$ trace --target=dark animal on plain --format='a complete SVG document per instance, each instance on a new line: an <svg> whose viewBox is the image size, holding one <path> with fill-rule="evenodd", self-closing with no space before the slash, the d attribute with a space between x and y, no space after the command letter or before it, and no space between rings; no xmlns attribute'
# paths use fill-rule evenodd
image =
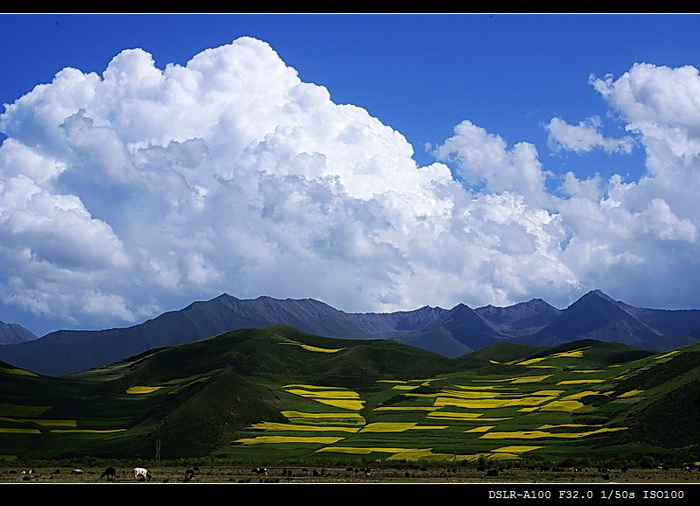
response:
<svg viewBox="0 0 700 506"><path fill-rule="evenodd" d="M267 475L268 475L268 471L267 468L263 467L258 467L253 469L252 468L252 472L256 474Z"/></svg>
<svg viewBox="0 0 700 506"><path fill-rule="evenodd" d="M117 478L116 468L112 467L107 467L103 472L100 478L101 479L107 478L109 480L113 480Z"/></svg>
<svg viewBox="0 0 700 506"><path fill-rule="evenodd" d="M196 472L192 469L187 469L185 472L185 479L188 481L192 479L196 476Z"/></svg>
<svg viewBox="0 0 700 506"><path fill-rule="evenodd" d="M492 470L488 470L486 474L488 475L486 476L498 476L499 473L497 469L490 469Z"/></svg>

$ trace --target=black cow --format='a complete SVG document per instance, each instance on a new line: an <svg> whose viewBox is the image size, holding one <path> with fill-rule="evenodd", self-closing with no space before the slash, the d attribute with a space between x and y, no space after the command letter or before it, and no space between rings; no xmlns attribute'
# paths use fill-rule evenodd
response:
<svg viewBox="0 0 700 506"><path fill-rule="evenodd" d="M115 480L117 477L116 469L113 467L107 467L103 472L100 479L102 479L106 478L109 480Z"/></svg>

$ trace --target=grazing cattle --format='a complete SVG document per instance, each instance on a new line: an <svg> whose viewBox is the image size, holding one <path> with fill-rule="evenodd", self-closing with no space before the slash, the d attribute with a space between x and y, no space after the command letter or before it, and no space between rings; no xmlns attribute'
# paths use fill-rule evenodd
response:
<svg viewBox="0 0 700 506"><path fill-rule="evenodd" d="M139 467L135 467L137 468L134 468L134 478L135 480L144 481L149 481L151 480L151 476L147 469Z"/></svg>
<svg viewBox="0 0 700 506"><path fill-rule="evenodd" d="M75 474L82 474L83 472L83 470L78 468L76 468L72 470L72 473Z"/></svg>
<svg viewBox="0 0 700 506"><path fill-rule="evenodd" d="M252 469L252 472L256 474L268 475L268 471L267 468L263 467L259 467Z"/></svg>
<svg viewBox="0 0 700 506"><path fill-rule="evenodd" d="M103 472L100 479L102 479L106 478L109 480L113 480L117 478L116 468L112 467L107 467Z"/></svg>
<svg viewBox="0 0 700 506"><path fill-rule="evenodd" d="M185 480L188 481L194 478L196 475L197 474L194 469L187 469L185 472Z"/></svg>
<svg viewBox="0 0 700 506"><path fill-rule="evenodd" d="M487 476L498 476L499 472L497 469L491 469L487 471Z"/></svg>

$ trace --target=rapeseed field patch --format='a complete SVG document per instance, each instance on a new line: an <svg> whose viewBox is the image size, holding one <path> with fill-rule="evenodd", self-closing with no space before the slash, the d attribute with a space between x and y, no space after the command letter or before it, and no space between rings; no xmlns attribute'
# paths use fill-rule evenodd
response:
<svg viewBox="0 0 700 506"><path fill-rule="evenodd" d="M512 445L514 446L509 446L498 448L491 451L497 453L501 453L518 454L543 448L543 446L528 446Z"/></svg>
<svg viewBox="0 0 700 506"><path fill-rule="evenodd" d="M5 403L0 403L0 416L27 418L31 418L39 416L51 408L47 406L40 406L20 405Z"/></svg>
<svg viewBox="0 0 700 506"><path fill-rule="evenodd" d="M477 419L482 416L482 413L463 412L441 411L433 411L427 415L428 418L432 418L458 420L473 420Z"/></svg>
<svg viewBox="0 0 700 506"><path fill-rule="evenodd" d="M583 391L572 394L562 398L561 400L563 401L568 400L577 400L584 397L591 395L598 395L601 393L597 391L585 390L587 391Z"/></svg>
<svg viewBox="0 0 700 506"><path fill-rule="evenodd" d="M25 419L21 421L35 423L38 425L50 427L77 427L77 420L65 420L31 419Z"/></svg>
<svg viewBox="0 0 700 506"><path fill-rule="evenodd" d="M538 358L534 358L514 363L513 365L523 366L527 366L533 364L546 360L547 357L536 357Z"/></svg>
<svg viewBox="0 0 700 506"><path fill-rule="evenodd" d="M287 345L293 345L298 346L308 351L322 353L336 353L346 348L340 348L334 349L318 347L297 342L289 341L280 343L280 344Z"/></svg>
<svg viewBox="0 0 700 506"><path fill-rule="evenodd" d="M474 428L464 431L466 433L480 433L487 432L495 427L496 426L482 426Z"/></svg>
<svg viewBox="0 0 700 506"><path fill-rule="evenodd" d="M284 387L288 393L311 399L317 402L328 405L354 411L360 411L364 406L365 401L361 400L359 394L353 391L345 389L323 387L319 387L310 385L289 385Z"/></svg>
<svg viewBox="0 0 700 506"><path fill-rule="evenodd" d="M315 451L320 452L334 452L339 453L360 454L360 455L373 453L377 452L382 453L401 454L405 452L409 453L416 452L424 453L432 451L429 449L425 450L419 449L392 447L349 447L328 446Z"/></svg>
<svg viewBox="0 0 700 506"><path fill-rule="evenodd" d="M364 425L365 421L364 417L357 413L334 412L330 413L314 413L294 411L282 411L282 415L291 421L298 423L311 424L319 423L334 424Z"/></svg>
<svg viewBox="0 0 700 506"><path fill-rule="evenodd" d="M154 392L163 388L162 386L131 386L126 391L127 394L135 394L139 395L142 394L146 394Z"/></svg>
<svg viewBox="0 0 700 506"><path fill-rule="evenodd" d="M123 432L127 429L54 429L49 432L54 433L79 433L102 434L107 434L112 433Z"/></svg>
<svg viewBox="0 0 700 506"><path fill-rule="evenodd" d="M407 430L416 426L416 423L387 422L374 422L366 425L362 428L361 432L403 432Z"/></svg>
<svg viewBox="0 0 700 506"><path fill-rule="evenodd" d="M513 379L512 382L514 384L531 383L540 382L552 376L550 375L542 375L540 376L525 376Z"/></svg>
<svg viewBox="0 0 700 506"><path fill-rule="evenodd" d="M376 411L427 411L431 412L440 408L433 406L381 406L373 409Z"/></svg>
<svg viewBox="0 0 700 506"><path fill-rule="evenodd" d="M0 428L0 433L13 434L41 434L41 431L39 429L19 428Z"/></svg>
<svg viewBox="0 0 700 506"><path fill-rule="evenodd" d="M17 375L23 375L37 377L39 376L37 374L23 369L17 368L10 368L0 367L0 372Z"/></svg>
<svg viewBox="0 0 700 506"><path fill-rule="evenodd" d="M572 385L576 384L597 383L601 383L605 381L601 379L582 379L580 380L564 380L557 383L557 385Z"/></svg>
<svg viewBox="0 0 700 506"><path fill-rule="evenodd" d="M327 445L336 443L345 438L339 437L315 437L293 436L260 436L249 438L241 438L234 441L247 445L264 444L322 444Z"/></svg>
<svg viewBox="0 0 700 506"><path fill-rule="evenodd" d="M273 431L311 431L315 432L330 431L357 433L360 429L357 427L325 426L298 424L289 424L273 422L260 422L252 425L251 428L255 429Z"/></svg>
<svg viewBox="0 0 700 506"><path fill-rule="evenodd" d="M665 358L681 353L681 351L679 350L676 350L672 351L656 357L654 357L655 360L659 360Z"/></svg>
<svg viewBox="0 0 700 506"><path fill-rule="evenodd" d="M563 432L559 433L539 430L526 431L492 432L488 432L479 437L481 439L534 439L551 438L574 439L586 437L607 432L611 432L628 429L621 426L621 428L604 428L583 432Z"/></svg>
<svg viewBox="0 0 700 506"><path fill-rule="evenodd" d="M585 406L582 403L576 400L561 400L557 401L554 401L538 408L542 411L566 411L570 412L578 410Z"/></svg>
<svg viewBox="0 0 700 506"><path fill-rule="evenodd" d="M619 395L618 398L626 398L631 397L638 394L643 392L643 390L632 390L627 392L626 392Z"/></svg>

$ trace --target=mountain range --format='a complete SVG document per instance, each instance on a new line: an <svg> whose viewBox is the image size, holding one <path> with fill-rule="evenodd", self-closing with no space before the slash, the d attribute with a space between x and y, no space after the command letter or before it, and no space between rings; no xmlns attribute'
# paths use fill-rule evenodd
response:
<svg viewBox="0 0 700 506"><path fill-rule="evenodd" d="M150 350L197 341L233 330L281 324L319 336L347 339L387 339L431 351L449 358L455 358L499 342L509 342L527 345L547 346L584 339L622 343L646 350L665 351L700 340L700 310L663 310L634 307L611 298L597 289L586 294L565 309L557 309L540 298L506 307L485 306L473 309L462 303L451 309L427 306L415 310L389 313L346 313L314 299L280 299L264 296L253 299L239 299L225 293L211 300L194 302L182 310L168 312L135 326L92 331L60 330L32 340L32 333L16 325L0 325L0 360L37 373L52 376L62 376L106 365ZM8 328L24 336L24 341L7 341Z"/></svg>

